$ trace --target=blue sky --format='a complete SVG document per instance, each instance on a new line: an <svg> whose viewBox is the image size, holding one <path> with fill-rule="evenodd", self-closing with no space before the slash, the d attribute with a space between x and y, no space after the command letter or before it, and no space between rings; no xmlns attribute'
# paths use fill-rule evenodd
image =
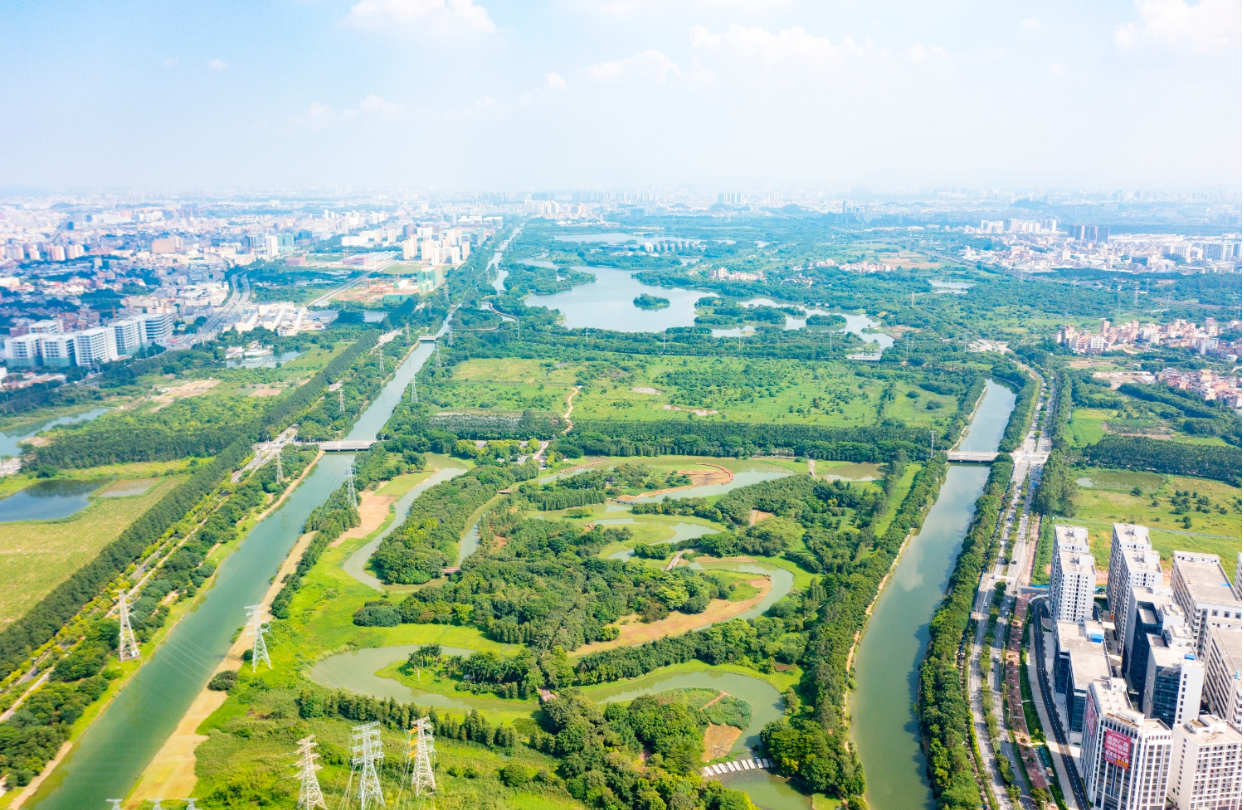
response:
<svg viewBox="0 0 1244 810"><path fill-rule="evenodd" d="M693 184L747 188L951 185L1129 188L1239 184L1241 169L1240 0L945 0L816 0L363 0L10 2L0 17L0 186L187 188L347 185L352 187L533 188Z"/></svg>

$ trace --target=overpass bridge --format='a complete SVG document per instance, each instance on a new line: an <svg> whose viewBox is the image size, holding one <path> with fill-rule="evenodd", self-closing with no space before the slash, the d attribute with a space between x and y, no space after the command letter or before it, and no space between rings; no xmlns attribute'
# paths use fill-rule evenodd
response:
<svg viewBox="0 0 1244 810"><path fill-rule="evenodd" d="M991 463L998 457L999 453L995 452L971 451L964 451L950 450L947 455L950 462L975 463Z"/></svg>
<svg viewBox="0 0 1244 810"><path fill-rule="evenodd" d="M320 448L327 452L349 452L367 450L375 443L375 440L338 440L336 441L326 441L318 443Z"/></svg>

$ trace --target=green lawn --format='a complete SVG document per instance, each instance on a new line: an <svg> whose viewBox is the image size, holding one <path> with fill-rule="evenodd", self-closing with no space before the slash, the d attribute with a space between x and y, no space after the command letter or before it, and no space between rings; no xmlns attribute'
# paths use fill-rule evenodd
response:
<svg viewBox="0 0 1244 810"><path fill-rule="evenodd" d="M1195 478L1092 468L1072 473L1079 479L1092 481L1093 487L1081 486L1078 491L1076 517L1060 518L1059 522L1087 527L1090 537L1090 547L1100 570L1108 566L1111 538L1111 526L1114 522L1131 523L1148 526L1154 547L1168 564L1173 550L1182 550L1218 554L1230 576L1234 576L1235 560L1241 546L1241 489L1219 482ZM1177 491L1194 492L1210 500L1209 512L1187 511L1192 527L1185 527L1184 515L1176 515L1171 499Z"/></svg>
<svg viewBox="0 0 1244 810"><path fill-rule="evenodd" d="M472 359L456 366L451 380L438 386L431 395L446 408L509 411L531 410L564 414L566 397L577 383L583 390L575 396L573 416L588 419L658 420L711 418L747 422L848 426L874 424L880 417L898 419L913 425L931 425L942 421L955 411L955 400L899 382L893 383L895 396L886 404L881 400L888 381L856 375L849 363L680 357L639 358L627 356L614 362L566 363L517 359Z"/></svg>
<svg viewBox="0 0 1244 810"><path fill-rule="evenodd" d="M184 475L159 478L144 494L127 497L94 498L89 507L67 518L55 521L29 521L5 523L0 531L0 581L6 585L0 592L0 626L15 620L67 578L97 555L100 550L119 536L122 531L172 489L185 480ZM111 480L101 480L101 489Z"/></svg>

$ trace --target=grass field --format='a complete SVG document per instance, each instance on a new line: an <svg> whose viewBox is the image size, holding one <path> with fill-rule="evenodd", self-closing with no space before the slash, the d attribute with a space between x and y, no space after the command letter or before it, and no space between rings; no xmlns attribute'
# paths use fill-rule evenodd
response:
<svg viewBox="0 0 1244 810"><path fill-rule="evenodd" d="M874 424L880 417L898 419L913 425L930 425L945 419L955 410L954 398L935 394L902 383L855 376L850 366L841 363L675 357L647 358L625 357L611 363L601 362L559 364L548 361L513 359L476 359L456 365L452 380L437 387L432 397L444 408L510 411L531 410L564 413L566 395L579 383L583 389L574 399L574 416L586 419L654 420L700 418L728 419L733 421L849 426ZM893 383L895 396L883 403L884 389Z"/></svg>
<svg viewBox="0 0 1244 810"><path fill-rule="evenodd" d="M1241 490L1216 481L1150 473L1093 469L1075 472L1080 481L1092 481L1092 486L1081 486L1078 493L1076 517L1059 518L1059 522L1087 527L1090 537L1090 547L1100 570L1108 566L1111 538L1111 526L1114 522L1131 523L1148 526L1154 547L1168 564L1173 549L1218 554L1230 576L1234 576L1235 560L1241 546ZM1191 510L1178 516L1171 501L1177 491L1192 492L1209 499L1208 512ZM1186 527L1184 516L1190 520L1192 527Z"/></svg>
<svg viewBox="0 0 1244 810"><path fill-rule="evenodd" d="M0 625L13 621L91 559L146 510L184 479L181 475L162 478L142 495L118 498L96 498L89 507L68 518L58 521L5 523L0 531L0 581L6 584L0 591Z"/></svg>

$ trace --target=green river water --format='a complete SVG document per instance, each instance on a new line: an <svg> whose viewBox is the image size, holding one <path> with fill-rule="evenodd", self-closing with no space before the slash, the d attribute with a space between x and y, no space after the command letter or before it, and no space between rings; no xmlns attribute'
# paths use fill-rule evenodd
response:
<svg viewBox="0 0 1244 810"><path fill-rule="evenodd" d="M856 690L850 696L852 737L866 772L866 798L872 810L916 810L935 806L926 775L926 766L913 707L916 700L919 667L928 643L928 623L941 600L974 511L975 502L983 490L989 471L987 465L951 465L937 500L924 521L921 531L909 542L871 616L855 659ZM996 449L1016 400L1013 392L990 382L965 439L975 450Z"/></svg>
<svg viewBox="0 0 1244 810"><path fill-rule="evenodd" d="M308 515L342 483L353 454L326 455L282 506L252 529L223 563L197 608L187 614L79 740L39 793L25 806L48 810L94 810L107 807L106 799L125 797L227 653L235 631L246 621L245 606L260 601L299 535ZM402 362L394 376L349 432L348 440L374 439L400 400L411 379L431 354L431 344L421 344Z"/></svg>

